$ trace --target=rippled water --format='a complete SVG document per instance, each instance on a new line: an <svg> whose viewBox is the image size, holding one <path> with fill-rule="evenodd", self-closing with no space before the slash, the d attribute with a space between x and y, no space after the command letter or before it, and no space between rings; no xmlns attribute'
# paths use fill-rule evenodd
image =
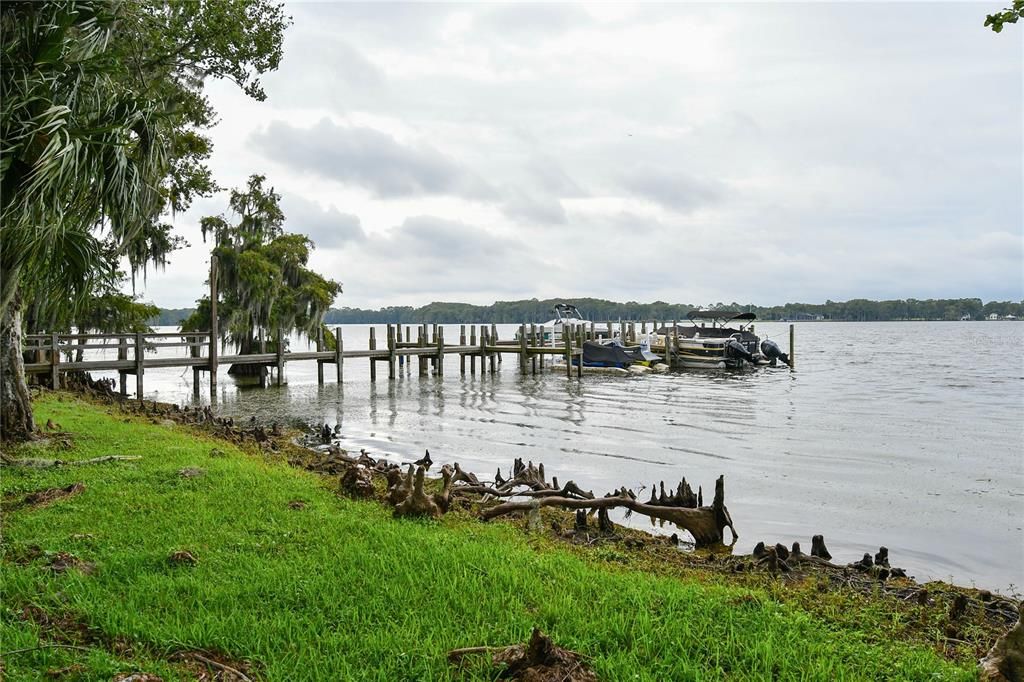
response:
<svg viewBox="0 0 1024 682"><path fill-rule="evenodd" d="M287 369L286 387L240 388L222 373L217 409L222 414L341 423L345 446L412 462L428 447L435 462L458 460L467 469L490 474L499 466L505 470L516 456L544 462L547 473L602 494L624 484L635 489L662 480L674 486L681 475L708 491L719 474L726 475L726 500L741 536L738 548L748 552L758 540L809 543L811 534L822 533L838 561L851 561L886 544L893 561L921 579L939 578L1000 589L1024 585L1024 323L1007 322L923 323L798 323L796 370L766 368L749 372L689 372L631 377L585 376L581 383L557 373L520 377L516 358L508 355L498 375L459 376L457 357L447 358L444 377L401 376L391 384L381 363L376 385L369 384L367 360L346 360L343 386L333 384L333 366L326 367L327 385L317 387L314 363L293 363ZM191 371L146 370L146 398L178 402L191 400ZM344 331L347 349L365 348L369 327L350 325ZM759 323L756 330L785 344L786 324ZM446 339L457 338L457 327L447 326ZM511 337L514 326L500 327L502 338Z"/></svg>

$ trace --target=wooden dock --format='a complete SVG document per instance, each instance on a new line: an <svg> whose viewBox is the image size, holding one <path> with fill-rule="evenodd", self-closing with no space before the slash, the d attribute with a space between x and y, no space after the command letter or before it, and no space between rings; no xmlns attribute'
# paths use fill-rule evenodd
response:
<svg viewBox="0 0 1024 682"><path fill-rule="evenodd" d="M444 375L446 357L458 356L460 374L481 372L496 373L503 354L518 354L522 371L537 371L537 358L564 356L567 377L581 376L581 361L573 365L572 358L582 355L582 336L576 344L568 337L560 347L538 345L535 334L528 344L524 335L521 342L498 339L496 325L460 325L460 334L456 343L447 343L442 325L389 325L382 343L376 338L377 329L371 325L368 347L364 349L345 349L342 327L334 328L335 349L328 349L322 334L315 340L316 350L287 352L279 334L274 352L239 355L220 355L216 337L210 332L107 334L37 334L24 336L25 352L34 356L34 362L25 362L25 372L30 375L49 374L54 387L62 386L62 376L69 372L118 371L121 395L128 396L128 376L135 376L135 397L142 399L146 369L162 368L193 368L193 395L199 397L202 372L209 373L211 395L215 395L218 371L225 365L254 365L262 368L261 381L269 374L281 386L286 364L292 362L316 362L318 383L323 385L326 367L333 366L336 383L342 383L345 359L368 358L371 382L377 380L378 363L386 363L388 379L394 379L401 373L411 373L414 359L419 376ZM117 351L117 358L85 359L85 351ZM160 349L185 349L185 354L159 358Z"/></svg>
<svg viewBox="0 0 1024 682"><path fill-rule="evenodd" d="M335 349L328 349L322 332L315 340L316 351L284 351L284 339L278 333L274 352L247 354L219 355L218 335L213 331L195 332L112 334L37 334L24 336L25 352L35 357L24 365L27 375L49 374L52 387L61 387L63 374L79 371L118 371L120 394L128 396L128 376L135 376L135 398L143 398L145 369L168 368L193 368L193 396L199 398L202 372L208 373L211 397L216 396L218 370L224 365L252 365L260 367L260 384L265 386L269 376L278 385L282 385L287 362L317 362L317 383L324 385L326 367L334 366L335 382L342 383L345 359L368 358L370 381L377 381L378 363L385 363L389 381L411 372L414 357L418 376L444 375L446 357L458 356L460 375L482 373L496 373L504 355L518 356L520 374L543 372L555 357L562 357L567 378L583 376L582 349L585 341L617 335L628 345L637 344L648 332L648 322L592 323L572 329L554 346L547 340L544 325L521 324L513 339L499 339L496 324L459 325L459 338L448 344L440 324L386 324L384 340L377 339L377 327L370 325L367 349L345 349L341 326L334 329ZM658 349L671 367L678 340L673 335L665 338L665 347ZM117 358L85 359L85 351L117 350ZM166 348L186 349L186 353L170 357L146 357ZM790 324L790 355L793 351L793 330ZM650 326L652 332L662 325L655 319Z"/></svg>

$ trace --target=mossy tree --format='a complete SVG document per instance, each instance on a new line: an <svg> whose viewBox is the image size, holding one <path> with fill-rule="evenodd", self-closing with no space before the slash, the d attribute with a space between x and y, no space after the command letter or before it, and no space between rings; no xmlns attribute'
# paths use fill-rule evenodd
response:
<svg viewBox="0 0 1024 682"><path fill-rule="evenodd" d="M265 175L251 175L244 190L232 190L229 201L233 222L221 214L201 219L202 236L212 238L218 286L218 323L223 339L237 346L241 354L251 354L266 346L267 340L297 332L313 338L330 306L341 291L340 284L317 273L307 267L313 243L306 235L284 232L285 216L280 207L280 195L267 185ZM183 322L182 331L210 330L211 326L209 297L204 297L193 314ZM228 371L245 374L252 366L237 366Z"/></svg>

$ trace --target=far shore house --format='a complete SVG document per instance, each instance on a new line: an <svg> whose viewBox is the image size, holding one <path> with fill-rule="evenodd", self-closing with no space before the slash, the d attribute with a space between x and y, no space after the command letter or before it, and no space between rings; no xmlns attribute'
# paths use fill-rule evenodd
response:
<svg viewBox="0 0 1024 682"><path fill-rule="evenodd" d="M988 320L993 321L999 320L1000 318L999 314L992 312L994 313L990 313L987 317Z"/></svg>

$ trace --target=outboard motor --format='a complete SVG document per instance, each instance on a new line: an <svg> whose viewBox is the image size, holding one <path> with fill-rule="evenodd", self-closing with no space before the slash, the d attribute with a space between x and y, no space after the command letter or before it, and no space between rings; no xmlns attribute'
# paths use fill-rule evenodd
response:
<svg viewBox="0 0 1024 682"><path fill-rule="evenodd" d="M768 339L761 340L760 346L762 354L774 364L778 359L788 365L789 363L789 358L787 354L783 352L779 346L775 342Z"/></svg>
<svg viewBox="0 0 1024 682"><path fill-rule="evenodd" d="M730 338L726 345L731 356L737 358L741 358L749 362L754 362L753 356L736 338Z"/></svg>

